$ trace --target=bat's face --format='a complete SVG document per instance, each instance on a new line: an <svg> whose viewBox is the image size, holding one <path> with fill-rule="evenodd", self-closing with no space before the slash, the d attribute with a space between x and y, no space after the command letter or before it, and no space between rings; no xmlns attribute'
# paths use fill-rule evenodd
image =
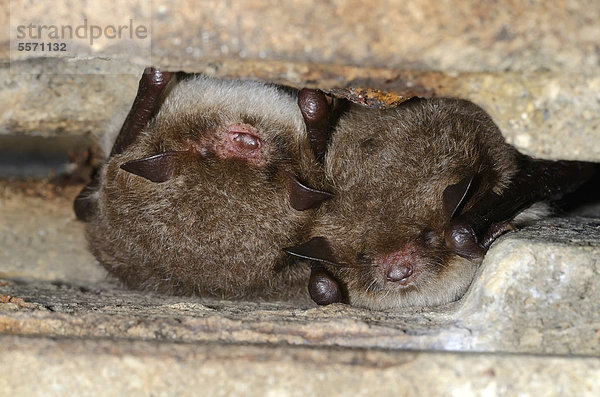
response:
<svg viewBox="0 0 600 397"><path fill-rule="evenodd" d="M508 172L488 158L480 142L482 134L492 135L491 141L504 142L498 130L478 132L482 122L475 117L456 115L456 104L446 109L439 102L413 101L393 110L381 111L357 109L342 118L334 133L326 161L328 175L334 197L322 206L312 231L314 255L338 283L345 301L350 304L378 309L412 306L435 306L455 300L466 291L479 264L460 257L447 248L444 239L444 228L458 206L470 205L461 201L469 174L489 175L489 179L480 183L479 190L483 191L500 186L498 173Z"/></svg>
<svg viewBox="0 0 600 397"><path fill-rule="evenodd" d="M308 146L302 118L293 94L260 83L219 81L199 77L179 82L167 96L158 113L141 135L125 152L111 158L103 172L97 212L88 233L92 249L102 263L132 287L179 293L195 293L229 297L267 296L301 278L306 271L291 268L282 248L299 242L306 230L311 210L301 211L293 203L299 180L312 186L318 182L320 169Z"/></svg>
<svg viewBox="0 0 600 397"><path fill-rule="evenodd" d="M342 203L347 206L341 211L332 211L320 219L314 230L317 235L325 237L331 257L326 259L332 262L323 265L339 284L345 301L350 304L375 309L385 309L410 306L434 306L450 302L463 295L468 287L477 268L478 262L473 262L452 253L445 245L442 225L425 217L415 217L410 208L401 202L402 196L390 194L377 210L357 201ZM351 212L365 217L341 224L338 219L349 216ZM334 198L329 204L333 207L338 204ZM375 216L369 223L366 217Z"/></svg>

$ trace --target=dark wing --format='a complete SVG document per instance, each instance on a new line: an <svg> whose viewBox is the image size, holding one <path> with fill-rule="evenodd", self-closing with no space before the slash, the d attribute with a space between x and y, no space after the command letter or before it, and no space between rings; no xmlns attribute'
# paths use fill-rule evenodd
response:
<svg viewBox="0 0 600 397"><path fill-rule="evenodd" d="M495 238L510 228L509 221L520 212L536 202L548 200L556 200L575 190L590 178L594 172L594 164L585 162L567 161L555 161L534 159L526 155L518 154L517 160L519 170L506 190L499 195L492 191L467 211L452 218L445 229L445 238L446 244L452 251L461 256L470 259L479 259L483 256Z"/></svg>

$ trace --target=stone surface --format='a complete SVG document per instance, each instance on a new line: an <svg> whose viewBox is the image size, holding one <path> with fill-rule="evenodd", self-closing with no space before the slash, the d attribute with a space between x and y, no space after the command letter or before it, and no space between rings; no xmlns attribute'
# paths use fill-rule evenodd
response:
<svg viewBox="0 0 600 397"><path fill-rule="evenodd" d="M567 395L596 396L600 393L600 362L599 358L520 356L510 355L391 351L355 349L317 349L304 347L163 343L144 341L121 341L65 339L46 339L0 336L0 391L10 391L12 395L32 395L63 396L77 391L90 395L157 395L198 395L293 396L322 395L335 396L410 395L461 396L563 396Z"/></svg>
<svg viewBox="0 0 600 397"><path fill-rule="evenodd" d="M568 74L554 72L476 73L453 75L436 72L413 72L376 69L267 62L257 63L219 62L196 66L195 70L223 78L241 77L272 81L299 87L306 85L318 86L324 89L352 86L365 86L402 95L410 94L455 96L470 99L488 111L499 126L509 142L525 153L544 158L600 161L600 75L587 72ZM62 136L89 137L98 142L112 122L127 111L136 92L139 75L143 68L127 63L115 63L103 61L90 61L84 64L48 59L23 63L21 67L35 73L11 74L7 64L0 66L0 103L6 104L0 108L0 134L26 137L33 135L49 137ZM52 74L56 69L87 67L91 64L107 70L126 70L135 74L125 75L101 74L85 75Z"/></svg>
<svg viewBox="0 0 600 397"><path fill-rule="evenodd" d="M552 218L500 239L488 253L470 291L455 314L471 332L472 340L470 347L475 350L484 350L491 345L502 352L511 350L565 354L600 355L600 219L572 218Z"/></svg>
<svg viewBox="0 0 600 397"><path fill-rule="evenodd" d="M600 3L593 0L515 3L481 3L473 0L453 4L428 1L412 4L394 0L367 4L358 0L325 2L287 0L274 5L253 0L205 1L201 7L191 0L164 1L154 0L146 2L151 5L152 63L164 69L206 73L221 77L255 78L298 86L317 86L325 89L352 86L383 89L402 94L449 95L471 99L489 111L510 142L526 153L540 157L600 161L600 53L598 49ZM31 53L30 60L9 64L9 28L0 30L0 71L0 134L56 136L61 135L89 136L95 134L102 135L108 120L128 106L135 93L138 76L145 65L124 50L111 57L84 57L70 53L63 59L39 58L40 54ZM51 5L58 16L83 10L83 2L68 1ZM28 4L30 15L46 15L48 3ZM7 6L0 11L0 25L9 26L10 17ZM122 11L137 15L135 8Z"/></svg>
<svg viewBox="0 0 600 397"><path fill-rule="evenodd" d="M93 265L95 258L87 251L83 225L75 219L72 208L72 202L80 187L70 187L62 192L57 192L54 187L45 183L11 183L0 180L0 277L29 277L44 280L76 281L94 283L104 279L107 275L101 268Z"/></svg>
<svg viewBox="0 0 600 397"><path fill-rule="evenodd" d="M288 0L275 3L252 0L204 0L201 6L191 0L154 0L146 2L151 8L152 47L153 62L169 69L196 69L198 64L207 60L224 59L268 59L289 62L303 62L401 69L476 72L509 70L598 70L600 59L598 48L600 6L596 0L562 0L550 4L544 1L484 3L474 0L455 2L424 1L416 3L393 0L366 2L358 0L340 1L300 1ZM90 5L72 0L52 4L51 13L56 15L80 13ZM48 2L27 3L29 15L49 15ZM9 29L0 30L0 59L8 59ZM134 18L142 18L146 10L123 9ZM3 7L0 16L2 26L8 26L8 7ZM98 15L91 15L101 23L110 23ZM123 50L121 59L130 59L130 54Z"/></svg>
<svg viewBox="0 0 600 397"><path fill-rule="evenodd" d="M11 72L8 63L0 64L0 130L0 134L48 136L81 136L102 135L108 123L118 110L130 107L137 90L137 84L142 68L128 65L136 75L116 74L61 74L57 71L65 72L65 68L88 68L90 62L71 63L64 61L48 59L31 61L21 68L32 73L15 74ZM104 68L108 72L112 71L124 73L128 64L118 64L119 68L115 70L115 63L97 60L92 62L95 66Z"/></svg>

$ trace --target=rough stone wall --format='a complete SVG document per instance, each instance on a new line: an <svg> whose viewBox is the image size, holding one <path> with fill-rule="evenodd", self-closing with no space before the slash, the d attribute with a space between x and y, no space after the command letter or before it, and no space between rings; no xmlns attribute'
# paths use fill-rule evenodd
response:
<svg viewBox="0 0 600 397"><path fill-rule="evenodd" d="M151 4L152 40L152 64L165 69L207 73L218 76L255 78L298 86L341 87L358 85L379 88L399 93L416 92L422 95L451 95L472 99L490 112L510 142L523 151L540 157L600 160L600 51L598 45L600 34L600 4L593 0L482 3L474 0L452 2L358 1L299 1L265 2L253 0L207 0L199 4L191 0L163 1L153 0ZM12 64L13 74L9 69L8 28L0 31L0 104L0 134L82 135L99 134L115 110L127 105L134 93L138 76L144 65L124 51L109 59L33 59ZM82 7L78 1L65 1L54 6L75 13ZM111 75L55 75L56 71L80 73L103 71ZM8 12L5 8L0 15L1 26L8 26Z"/></svg>

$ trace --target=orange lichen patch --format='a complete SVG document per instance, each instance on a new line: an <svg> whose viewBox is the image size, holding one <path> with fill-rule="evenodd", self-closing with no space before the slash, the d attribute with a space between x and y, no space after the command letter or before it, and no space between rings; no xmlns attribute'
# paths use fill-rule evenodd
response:
<svg viewBox="0 0 600 397"><path fill-rule="evenodd" d="M344 98L366 107L375 108L389 108L397 106L401 103L411 98L411 96L405 96L372 88L335 88L325 92L336 97Z"/></svg>
<svg viewBox="0 0 600 397"><path fill-rule="evenodd" d="M52 182L48 179L38 180L29 179L17 180L0 180L0 198L6 199L18 196L32 197L41 198L47 200L61 200L65 199L72 201L84 185L80 184L60 186Z"/></svg>
<svg viewBox="0 0 600 397"><path fill-rule="evenodd" d="M20 307L28 306L28 304L21 298L14 297L10 295L0 294L0 303L12 303Z"/></svg>

